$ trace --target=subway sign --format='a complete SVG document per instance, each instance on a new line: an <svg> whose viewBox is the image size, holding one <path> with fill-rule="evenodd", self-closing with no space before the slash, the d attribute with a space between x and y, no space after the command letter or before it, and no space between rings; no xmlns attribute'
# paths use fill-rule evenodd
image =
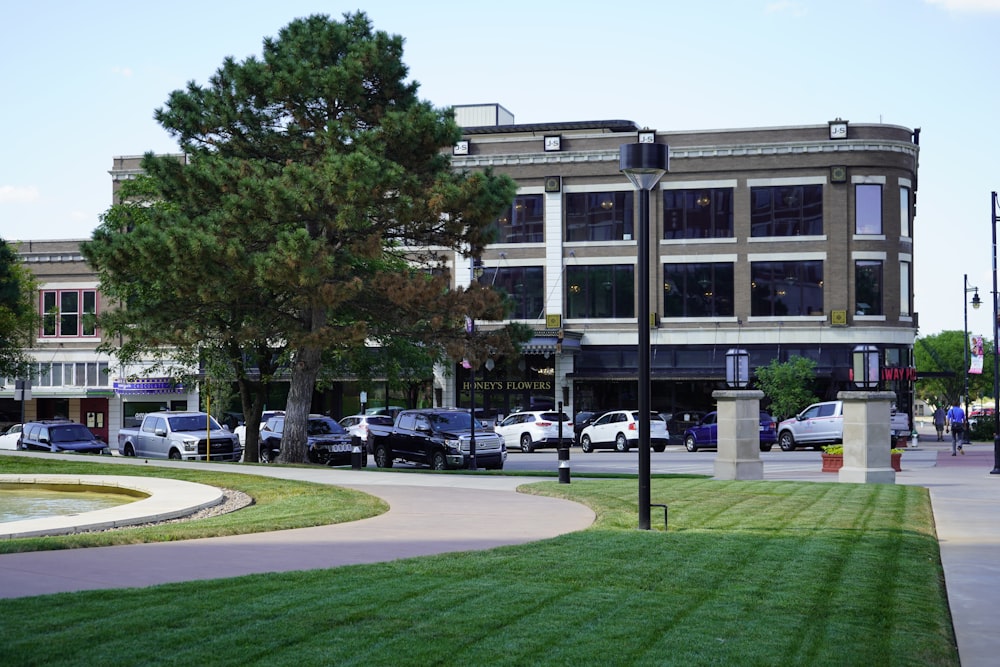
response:
<svg viewBox="0 0 1000 667"><path fill-rule="evenodd" d="M917 378L917 369L912 367L885 367L880 369L880 380L889 382L894 381L914 382Z"/></svg>

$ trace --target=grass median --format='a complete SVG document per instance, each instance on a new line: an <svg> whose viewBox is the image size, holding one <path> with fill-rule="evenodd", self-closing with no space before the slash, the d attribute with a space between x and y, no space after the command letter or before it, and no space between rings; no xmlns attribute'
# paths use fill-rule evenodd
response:
<svg viewBox="0 0 1000 667"><path fill-rule="evenodd" d="M96 591L6 600L0 620L5 665L162 664L267 665L337 664L392 665L958 665L928 493L918 486L788 482L739 482L657 477L650 482L653 502L669 504L669 530L656 520L651 531L637 531L636 480L632 479L579 479L569 486L547 481L528 485L524 491L567 498L590 505L599 517L591 529L531 544L307 572L263 575L114 591Z"/></svg>

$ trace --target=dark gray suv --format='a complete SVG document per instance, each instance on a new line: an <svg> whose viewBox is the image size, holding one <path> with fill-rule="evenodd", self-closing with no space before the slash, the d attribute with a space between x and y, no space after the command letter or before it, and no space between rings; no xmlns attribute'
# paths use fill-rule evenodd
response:
<svg viewBox="0 0 1000 667"><path fill-rule="evenodd" d="M110 455L110 450L107 444L99 439L84 425L67 420L40 420L24 424L18 446L21 450L38 450L54 452L72 452Z"/></svg>

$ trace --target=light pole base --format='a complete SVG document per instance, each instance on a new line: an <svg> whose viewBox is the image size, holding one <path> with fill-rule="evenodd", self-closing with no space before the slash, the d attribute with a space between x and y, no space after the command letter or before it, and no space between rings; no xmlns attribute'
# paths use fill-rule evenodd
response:
<svg viewBox="0 0 1000 667"><path fill-rule="evenodd" d="M1000 475L1000 434L996 434L994 438L994 467L989 473L995 475Z"/></svg>

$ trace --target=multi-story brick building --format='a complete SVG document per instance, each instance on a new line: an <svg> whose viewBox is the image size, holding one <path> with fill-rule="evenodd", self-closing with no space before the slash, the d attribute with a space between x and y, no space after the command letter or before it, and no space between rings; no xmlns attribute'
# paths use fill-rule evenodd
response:
<svg viewBox="0 0 1000 667"><path fill-rule="evenodd" d="M797 355L816 361L820 392L826 398L847 387L853 347L872 344L879 349L886 388L897 392L900 409L910 411L914 375L912 349L918 323L913 308L913 243L920 130L880 124L856 124L838 120L807 126L701 131L652 131L625 120L517 125L503 107L488 105L456 108L464 138L452 149L455 170L491 169L514 177L520 188L513 206L497 222L498 242L485 251L481 280L506 290L515 303L514 319L534 326L537 334L521 359L496 362L476 371L476 404L503 413L522 406L562 401L570 409L637 405L637 193L619 169L620 145L645 140L669 145L669 169L652 192L650 206L652 408L661 410L710 408L712 390L724 386L726 350L746 348L753 368ZM435 378L439 400L447 404L469 405L468 371L458 367ZM469 258L454 257L456 284L469 284Z"/></svg>

